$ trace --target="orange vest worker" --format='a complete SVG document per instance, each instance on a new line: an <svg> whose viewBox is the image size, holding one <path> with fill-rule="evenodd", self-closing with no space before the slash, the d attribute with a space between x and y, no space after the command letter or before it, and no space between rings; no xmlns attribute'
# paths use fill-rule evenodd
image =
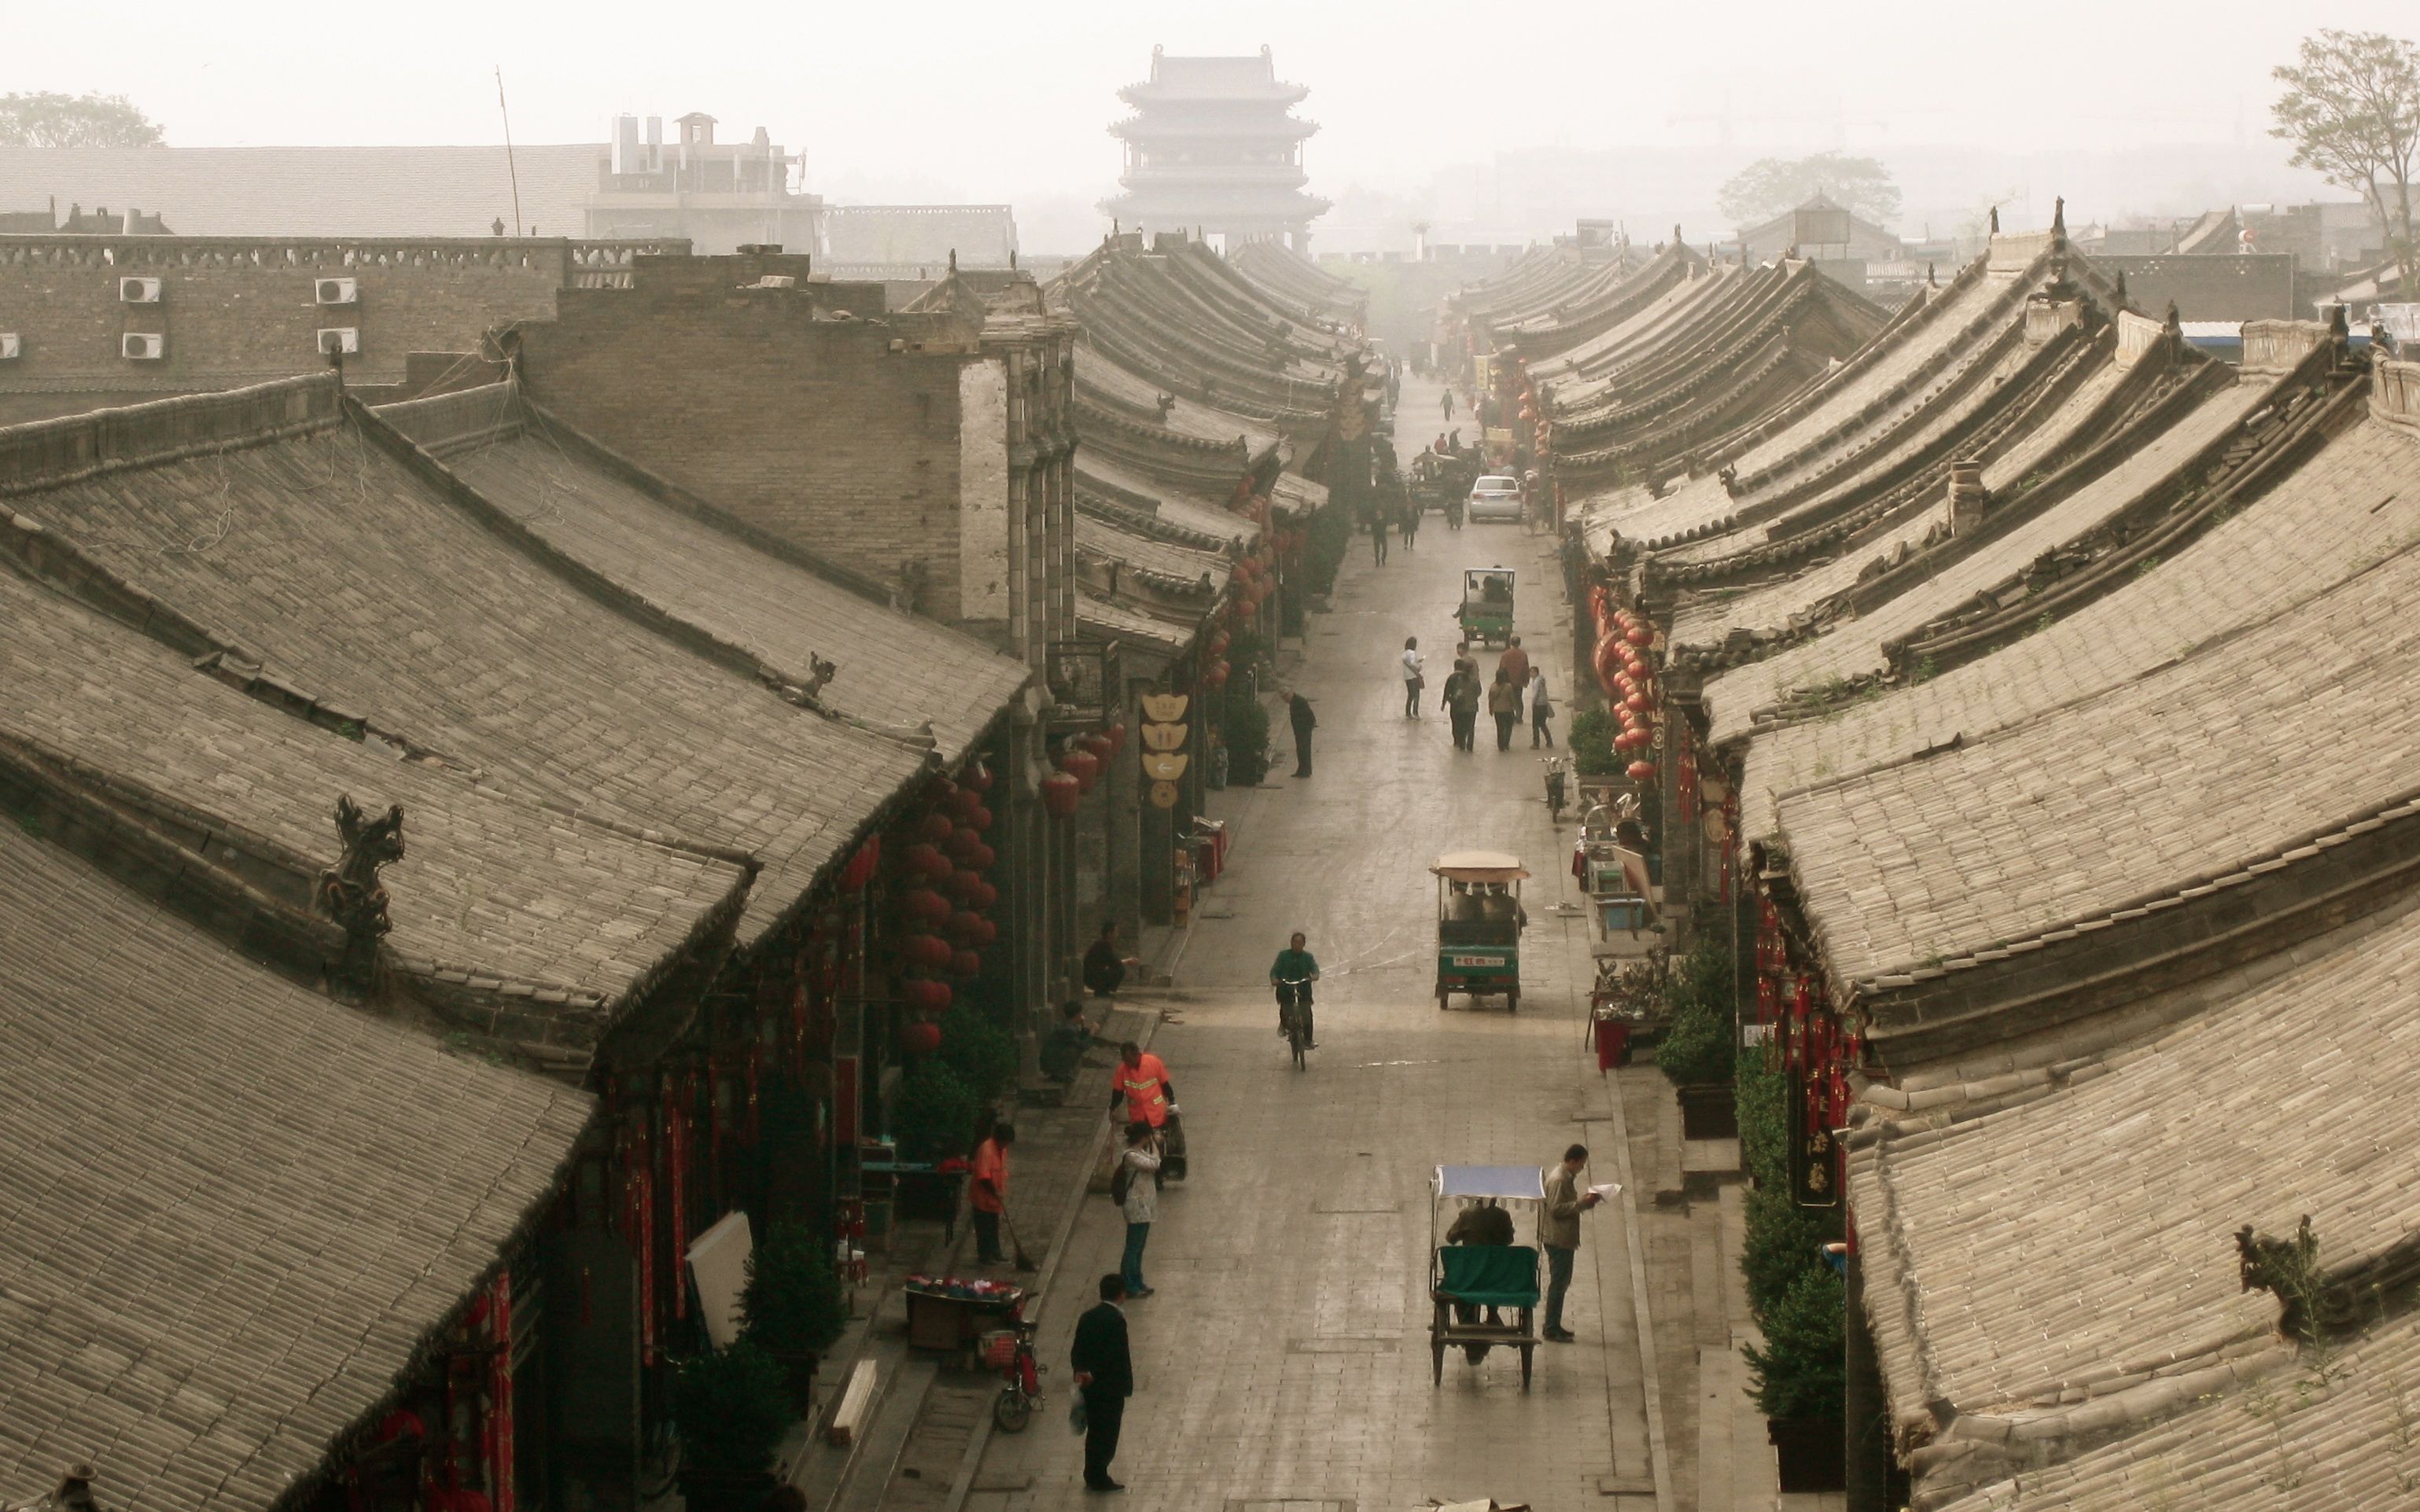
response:
<svg viewBox="0 0 2420 1512"><path fill-rule="evenodd" d="M1163 1125L1169 1103L1166 1068L1159 1057L1143 1051L1135 1066L1119 1063L1115 1074L1115 1088L1125 1095L1127 1102L1127 1122L1142 1121L1156 1129Z"/></svg>
<svg viewBox="0 0 2420 1512"><path fill-rule="evenodd" d="M978 1147L972 1160L970 1202L975 1211L992 1213L1001 1213L1008 1179L1008 1157L1006 1149L994 1138L986 1138Z"/></svg>

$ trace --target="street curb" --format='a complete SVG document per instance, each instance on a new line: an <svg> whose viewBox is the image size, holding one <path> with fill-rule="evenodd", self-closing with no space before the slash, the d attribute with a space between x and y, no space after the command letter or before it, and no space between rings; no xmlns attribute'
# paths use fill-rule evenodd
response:
<svg viewBox="0 0 2420 1512"><path fill-rule="evenodd" d="M1089 1192L1091 1178L1116 1127L1105 1119L1089 1145L1085 1159L1080 1162L1068 1205L1047 1247L1047 1253L1031 1289L1037 1310L1047 1298ZM944 1512L962 1512L995 1426L988 1412L980 1417L943 1502ZM1151 1011L1136 1041L1148 1049L1161 1023L1157 1011Z"/></svg>

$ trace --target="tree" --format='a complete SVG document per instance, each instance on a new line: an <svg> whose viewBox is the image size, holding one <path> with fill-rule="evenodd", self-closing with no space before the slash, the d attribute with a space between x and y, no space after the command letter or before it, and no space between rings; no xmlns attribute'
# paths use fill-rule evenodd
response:
<svg viewBox="0 0 2420 1512"><path fill-rule="evenodd" d="M56 92L0 94L0 145L43 147L162 147L163 131L123 95L73 97Z"/></svg>
<svg viewBox="0 0 2420 1512"><path fill-rule="evenodd" d="M1769 158L1758 161L1725 183L1718 194L1718 207L1738 226L1751 226L1802 205L1820 194L1868 220L1885 224L1899 215L1901 195L1879 160L1827 151L1798 159Z"/></svg>
<svg viewBox="0 0 2420 1512"><path fill-rule="evenodd" d="M2332 183L2361 194L2378 218L2388 256L2396 263L2407 293L2420 283L2420 241L2415 241L2412 218L2412 183L2416 153L2420 153L2420 53L2412 42L2378 34L2324 29L2301 42L2298 64L2274 68L2273 77L2287 88L2273 107L2273 135L2294 144L2291 165L2317 170Z"/></svg>

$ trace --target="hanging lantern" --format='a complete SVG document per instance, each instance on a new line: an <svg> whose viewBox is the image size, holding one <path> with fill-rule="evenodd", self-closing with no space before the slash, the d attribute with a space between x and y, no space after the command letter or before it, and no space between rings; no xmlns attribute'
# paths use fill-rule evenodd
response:
<svg viewBox="0 0 2420 1512"><path fill-rule="evenodd" d="M929 1021L918 1020L902 1025L899 1034L901 1047L908 1053L914 1056L928 1056L938 1051L941 1043L942 1036L939 1026Z"/></svg>
<svg viewBox="0 0 2420 1512"><path fill-rule="evenodd" d="M994 778L984 764L977 762L965 769L960 778L961 782L970 790L979 795L988 793L993 786Z"/></svg>
<svg viewBox="0 0 2420 1512"><path fill-rule="evenodd" d="M998 888L987 882L978 882L969 901L971 907L980 913L996 906L1000 896Z"/></svg>
<svg viewBox="0 0 2420 1512"><path fill-rule="evenodd" d="M988 844L979 841L971 848L967 859L968 865L977 872L988 871L997 861L997 853Z"/></svg>
<svg viewBox="0 0 2420 1512"><path fill-rule="evenodd" d="M879 837L869 838L852 856L842 873L841 887L853 891L866 887L877 872L881 854Z"/></svg>
<svg viewBox="0 0 2420 1512"><path fill-rule="evenodd" d="M947 840L954 827L949 816L939 812L926 814L919 824L917 830L918 838L923 841L937 844Z"/></svg>
<svg viewBox="0 0 2420 1512"><path fill-rule="evenodd" d="M1055 818L1071 819L1077 811L1082 795L1076 778L1063 771L1053 773L1042 779L1039 785L1041 798L1046 810Z"/></svg>
<svg viewBox="0 0 2420 1512"><path fill-rule="evenodd" d="M994 823L995 816L987 807L978 803L969 814L965 815L963 821L967 826L979 834L987 832Z"/></svg>
<svg viewBox="0 0 2420 1512"><path fill-rule="evenodd" d="M933 1012L944 1011L952 1003L954 996L953 991L947 983L930 980L916 980L904 983L901 990L903 997L915 1007Z"/></svg>
<svg viewBox="0 0 2420 1512"><path fill-rule="evenodd" d="M1213 663L1203 676L1203 683L1212 687L1223 687L1228 679L1229 670L1227 663L1220 661Z"/></svg>
<svg viewBox="0 0 2420 1512"><path fill-rule="evenodd" d="M923 887L906 891L900 898L901 912L908 918L935 922L948 918L952 912L948 900L938 891Z"/></svg>
<svg viewBox="0 0 2420 1512"><path fill-rule="evenodd" d="M980 795L969 789L957 789L951 794L945 803L946 811L962 826L970 815L984 807Z"/></svg>
<svg viewBox="0 0 2420 1512"><path fill-rule="evenodd" d="M939 848L932 844L920 842L907 847L900 857L908 873L938 879L947 874L952 868L951 863Z"/></svg>
<svg viewBox="0 0 2420 1512"><path fill-rule="evenodd" d="M960 938L960 943L970 949L986 948L995 943L999 936L998 926L990 919L977 917Z"/></svg>
<svg viewBox="0 0 2420 1512"><path fill-rule="evenodd" d="M953 975L962 980L972 979L980 973L982 962L979 953L970 949L961 949L954 953L951 965Z"/></svg>
<svg viewBox="0 0 2420 1512"><path fill-rule="evenodd" d="M980 837L970 828L959 828L953 831L952 835L942 847L957 868L970 867L971 850L982 843Z"/></svg>
<svg viewBox="0 0 2420 1512"><path fill-rule="evenodd" d="M1213 634L1208 646L1209 654L1215 656L1223 656L1231 642L1230 637L1226 631L1219 631Z"/></svg>
<svg viewBox="0 0 2420 1512"><path fill-rule="evenodd" d="M1652 702L1644 691L1634 691L1624 701L1626 706L1642 714L1646 713L1652 706Z"/></svg>
<svg viewBox="0 0 2420 1512"><path fill-rule="evenodd" d="M1642 759L1630 764L1626 770L1628 775L1634 781L1644 783L1652 780L1655 778L1657 769L1652 762Z"/></svg>
<svg viewBox="0 0 2420 1512"><path fill-rule="evenodd" d="M902 941L901 955L914 964L930 968L945 966L952 958L953 947L936 934L917 933L906 936Z"/></svg>
<svg viewBox="0 0 2420 1512"><path fill-rule="evenodd" d="M1080 794L1089 793L1101 771L1101 760L1090 751L1078 747L1063 752L1057 762L1062 770L1075 779Z"/></svg>
<svg viewBox="0 0 2420 1512"><path fill-rule="evenodd" d="M1106 734L1095 732L1079 737L1078 743L1105 765L1114 752L1115 747Z"/></svg>
<svg viewBox="0 0 2420 1512"><path fill-rule="evenodd" d="M982 878L972 868L962 867L940 884L940 890L948 897L962 905L970 906L976 888L982 885Z"/></svg>
<svg viewBox="0 0 2420 1512"><path fill-rule="evenodd" d="M1126 738L1126 725L1122 721L1109 726L1104 733L1109 742L1110 753L1113 755L1122 750Z"/></svg>

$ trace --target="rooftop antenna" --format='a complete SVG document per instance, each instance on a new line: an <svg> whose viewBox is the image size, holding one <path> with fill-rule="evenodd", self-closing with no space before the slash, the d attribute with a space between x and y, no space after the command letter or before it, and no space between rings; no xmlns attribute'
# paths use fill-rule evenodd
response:
<svg viewBox="0 0 2420 1512"><path fill-rule="evenodd" d="M499 94L500 115L503 118L504 140L507 151L508 175L510 179L514 212L515 233L517 237L523 235L521 221L521 209L519 202L517 170L509 130L509 116L499 65L495 72Z"/></svg>

